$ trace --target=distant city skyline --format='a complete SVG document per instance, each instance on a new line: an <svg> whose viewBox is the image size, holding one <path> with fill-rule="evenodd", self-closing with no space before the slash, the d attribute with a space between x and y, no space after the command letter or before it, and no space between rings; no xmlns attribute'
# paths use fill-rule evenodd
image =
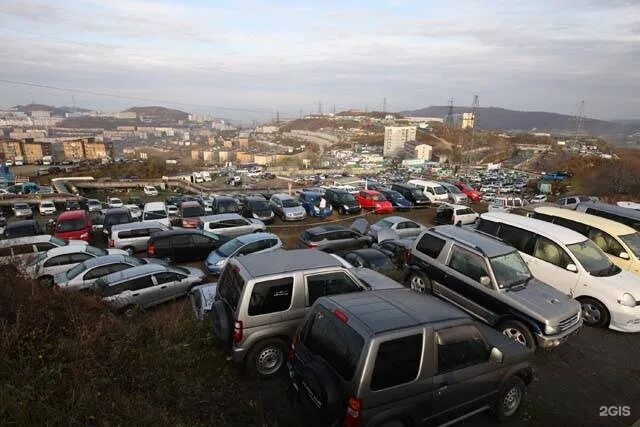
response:
<svg viewBox="0 0 640 427"><path fill-rule="evenodd" d="M317 112L320 101L324 111L355 109L381 110L386 97L387 111L411 110L434 105L445 105L451 97L457 106L471 105L474 94L480 95L480 105L528 111L546 111L574 115L581 100L586 101L585 116L603 119L640 119L637 72L640 67L640 2L617 0L599 2L594 0L483 2L460 0L456 2L396 0L299 2L243 0L221 1L212 6L209 1L93 0L0 0L0 79L76 89L72 92L0 82L0 105L39 103L59 106L75 104L79 107L113 111L141 105L157 105L245 121L268 119L277 110L282 118ZM86 91L116 95L109 97L99 96Z"/></svg>

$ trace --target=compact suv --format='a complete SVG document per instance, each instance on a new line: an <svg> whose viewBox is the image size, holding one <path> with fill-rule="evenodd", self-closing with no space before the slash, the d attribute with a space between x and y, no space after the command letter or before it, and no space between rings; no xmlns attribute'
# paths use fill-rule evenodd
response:
<svg viewBox="0 0 640 427"><path fill-rule="evenodd" d="M196 201L190 201L182 201L180 206L181 226L184 228L196 228L199 221L199 217L205 216L205 211L203 206Z"/></svg>
<svg viewBox="0 0 640 427"><path fill-rule="evenodd" d="M254 233L237 237L225 243L210 253L205 262L206 270L210 273L219 275L229 259L239 256L245 256L254 253L261 253L276 250L282 248L282 242L276 234L266 233Z"/></svg>
<svg viewBox="0 0 640 427"><path fill-rule="evenodd" d="M429 198L425 195L422 189L412 184L392 184L391 189L399 193L412 203L413 206L418 207L428 207L431 202Z"/></svg>
<svg viewBox="0 0 640 427"><path fill-rule="evenodd" d="M33 220L21 220L19 221L14 221L7 224L4 229L4 238L9 239L21 237L35 236L43 233L37 221Z"/></svg>
<svg viewBox="0 0 640 427"><path fill-rule="evenodd" d="M286 251L282 250L230 259L219 279L212 311L214 336L220 341L224 348L230 351L235 362L243 363L251 376L273 377L283 368L289 341L299 323L315 300L324 295L379 289L377 283L365 284L351 271L343 266L342 262L330 254L315 251L301 250ZM385 280L380 286L387 288L396 282Z"/></svg>
<svg viewBox="0 0 640 427"><path fill-rule="evenodd" d="M33 212L29 204L21 202L18 202L13 204L12 209L13 213L16 218L33 218Z"/></svg>
<svg viewBox="0 0 640 427"><path fill-rule="evenodd" d="M331 216L333 212L331 204L327 202L322 193L313 191L302 191L299 196L299 201L309 216L323 218Z"/></svg>
<svg viewBox="0 0 640 427"><path fill-rule="evenodd" d="M582 326L579 303L550 286L534 278L517 250L506 244L468 229L452 226L438 226L428 230L414 243L409 261L407 281L414 290L431 293L462 308L481 320L494 327L509 337L530 348L558 346Z"/></svg>
<svg viewBox="0 0 640 427"><path fill-rule="evenodd" d="M211 206L211 213L214 214L236 213L240 213L241 208L238 200L232 197L226 196L219 196L215 197Z"/></svg>
<svg viewBox="0 0 640 427"><path fill-rule="evenodd" d="M107 245L112 248L122 249L132 255L137 252L146 251L147 247L147 242L152 234L163 231L170 230L170 228L159 222L146 221L142 222L136 222L114 225L111 230L111 234Z"/></svg>
<svg viewBox="0 0 640 427"><path fill-rule="evenodd" d="M40 215L44 216L45 215L52 215L56 213L56 208L54 203L50 200L42 200L40 203L38 208L39 210Z"/></svg>
<svg viewBox="0 0 640 427"><path fill-rule="evenodd" d="M145 309L163 302L187 295L190 289L204 280L205 276L202 271L192 267L175 267L161 264L151 263L116 272L102 277L96 281L94 287L98 295L102 297L103 301L112 308L123 313L128 316L134 314L137 309Z"/></svg>
<svg viewBox="0 0 640 427"><path fill-rule="evenodd" d="M566 196L558 199L556 203L562 208L575 210L577 206L581 203L586 203L591 202L591 198L584 196Z"/></svg>
<svg viewBox="0 0 640 427"><path fill-rule="evenodd" d="M120 207L122 208L115 208L107 209L104 217L102 230L104 241L106 242L111 234L111 230L112 226L119 224L125 224L133 222L133 219L131 213L128 209Z"/></svg>
<svg viewBox="0 0 640 427"><path fill-rule="evenodd" d="M469 207L464 205L457 205L446 203L438 206L435 219L436 224L443 224L464 225L473 224L479 216L479 214Z"/></svg>
<svg viewBox="0 0 640 427"><path fill-rule="evenodd" d="M196 228L206 231L210 231L218 235L222 235L228 237L235 237L246 234L266 231L266 226L262 221L255 219L249 219L235 213L230 213L226 214L220 214L200 217Z"/></svg>
<svg viewBox="0 0 640 427"><path fill-rule="evenodd" d="M247 196L241 199L242 204L241 213L244 217L257 219L265 223L272 223L274 216L274 214L268 201L262 196L258 195L256 196Z"/></svg>
<svg viewBox="0 0 640 427"><path fill-rule="evenodd" d="M448 425L483 411L492 409L496 419L503 420L515 415L525 396L527 386L533 379L533 351L508 340L489 328L474 321L465 313L432 297L417 294L405 289L328 296L318 299L293 337L288 364L291 382L307 419L314 425L333 426L390 426Z"/></svg>
<svg viewBox="0 0 640 427"><path fill-rule="evenodd" d="M103 276L119 271L137 266L147 264L145 260L123 255L106 255L95 258L91 258L75 266L67 271L56 274L53 278L54 285L60 289L72 291L78 291L90 289L97 279Z"/></svg>
<svg viewBox="0 0 640 427"><path fill-rule="evenodd" d="M393 212L394 210L392 203L387 200L382 194L377 191L373 190L360 190L356 196L356 199L363 209L370 210L375 213L380 214L388 214Z"/></svg>
<svg viewBox="0 0 640 427"><path fill-rule="evenodd" d="M210 252L216 249L221 245L228 240L228 238L212 233L200 230L188 229L176 229L154 233L147 242L147 256L158 258L173 262L187 262L204 260Z"/></svg>
<svg viewBox="0 0 640 427"><path fill-rule="evenodd" d="M393 230L399 238L406 239L411 238L415 238L423 232L426 228L425 226L412 220L398 216L390 216L379 221L369 227L368 234L377 240L379 232L383 230Z"/></svg>
<svg viewBox="0 0 640 427"><path fill-rule="evenodd" d="M75 210L73 211L66 211L59 215L55 223L55 227L54 236L60 238L70 240L81 240L91 243L92 223L90 216L83 210Z"/></svg>
<svg viewBox="0 0 640 427"><path fill-rule="evenodd" d="M413 204L400 193L394 190L389 189L385 188L381 188L377 190L393 205L395 211L403 211L410 210Z"/></svg>
<svg viewBox="0 0 640 427"><path fill-rule="evenodd" d="M312 248L327 252L334 252L361 248L370 247L373 241L372 237L363 233L359 221L364 219L358 219L351 227L347 227L336 224L330 224L313 227L306 230L299 235L298 244L298 248Z"/></svg>
<svg viewBox="0 0 640 427"><path fill-rule="evenodd" d="M356 200L353 194L343 189L331 188L325 190L324 197L334 210L337 210L340 215L353 214L359 214L361 211L361 206Z"/></svg>
<svg viewBox="0 0 640 427"><path fill-rule="evenodd" d="M286 194L281 193L272 195L269 202L275 215L280 217L282 221L304 220L306 217L306 211L295 198Z"/></svg>

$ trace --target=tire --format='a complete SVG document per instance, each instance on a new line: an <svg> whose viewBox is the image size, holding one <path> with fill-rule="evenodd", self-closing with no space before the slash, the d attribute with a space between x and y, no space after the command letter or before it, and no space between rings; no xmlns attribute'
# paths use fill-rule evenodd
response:
<svg viewBox="0 0 640 427"><path fill-rule="evenodd" d="M519 321L515 320L509 320L500 324L499 331L504 335L529 348L534 349L536 348L536 343L535 338L527 326L523 323Z"/></svg>
<svg viewBox="0 0 640 427"><path fill-rule="evenodd" d="M299 389L299 400L305 414L307 414L311 426L316 427L332 425L336 425L339 420L344 413L344 403L341 394L340 385L335 375L322 364L317 361L313 361L302 368L298 379Z"/></svg>
<svg viewBox="0 0 640 427"><path fill-rule="evenodd" d="M599 301L593 298L587 297L583 297L578 299L581 304L582 314L583 320L585 324L592 327L603 328L608 327L610 320L610 314L606 307Z"/></svg>
<svg viewBox="0 0 640 427"><path fill-rule="evenodd" d="M432 285L431 281L425 274L417 272L412 272L409 277L408 286L413 290L422 293L428 293L428 294L432 293Z"/></svg>
<svg viewBox="0 0 640 427"><path fill-rule="evenodd" d="M523 381L519 377L513 376L506 380L499 390L497 399L492 409L494 417L500 421L505 421L514 415L518 410L521 404L524 400L526 396L526 387Z"/></svg>
<svg viewBox="0 0 640 427"><path fill-rule="evenodd" d="M221 300L217 300L213 303L211 312L213 335L220 343L227 347L231 346L232 325L232 321L225 304Z"/></svg>
<svg viewBox="0 0 640 427"><path fill-rule="evenodd" d="M279 375L286 365L287 352L288 348L286 342L278 338L264 340L259 342L253 346L247 355L245 362L246 371L251 378L269 379Z"/></svg>
<svg viewBox="0 0 640 427"><path fill-rule="evenodd" d="M53 277L51 276L43 276L37 279L40 285L45 287L50 288L54 286Z"/></svg>
<svg viewBox="0 0 640 427"><path fill-rule="evenodd" d="M129 318L131 318L135 315L138 310L138 307L135 305L130 305L126 306L121 310L123 315Z"/></svg>

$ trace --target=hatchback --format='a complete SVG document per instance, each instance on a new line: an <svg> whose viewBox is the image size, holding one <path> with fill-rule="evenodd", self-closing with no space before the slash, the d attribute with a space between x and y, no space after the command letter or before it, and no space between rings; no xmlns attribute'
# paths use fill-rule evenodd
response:
<svg viewBox="0 0 640 427"><path fill-rule="evenodd" d="M91 217L83 210L75 210L73 211L66 211L59 215L55 224L54 236L60 238L70 240L82 240L87 242L91 242L92 224Z"/></svg>
<svg viewBox="0 0 640 427"><path fill-rule="evenodd" d="M372 190L360 190L356 196L356 199L363 209L370 210L376 213L381 214L385 214L392 213L394 209L392 203L387 200L382 194L376 191Z"/></svg>
<svg viewBox="0 0 640 427"><path fill-rule="evenodd" d="M307 191L303 191L299 196L299 201L309 216L323 218L330 216L333 212L332 206L327 201L324 197L324 195L319 192Z"/></svg>
<svg viewBox="0 0 640 427"><path fill-rule="evenodd" d="M27 203L20 202L18 203L14 203L12 207L12 210L16 218L33 218L33 212L31 208Z"/></svg>
<svg viewBox="0 0 640 427"><path fill-rule="evenodd" d="M210 253L205 262L206 270L210 273L215 274L219 274L227 263L230 258L239 256L243 256L254 253L268 252L282 248L282 242L276 234L266 233L254 233L238 237L229 241Z"/></svg>
<svg viewBox="0 0 640 427"><path fill-rule="evenodd" d="M306 211L295 198L287 194L279 193L271 196L270 200L270 204L275 215L280 217L282 221L304 220L306 217Z"/></svg>
<svg viewBox="0 0 640 427"><path fill-rule="evenodd" d="M64 290L77 291L90 289L97 279L103 276L119 271L137 266L146 264L147 261L125 255L107 255L94 258L92 258L78 264L67 271L56 274L53 279L54 285L59 288Z"/></svg>
<svg viewBox="0 0 640 427"><path fill-rule="evenodd" d="M210 252L216 249L228 240L228 238L212 233L200 230L188 229L176 229L172 230L155 233L150 237L147 243L147 255L151 257L159 258L174 262L181 262L200 261L206 259Z"/></svg>

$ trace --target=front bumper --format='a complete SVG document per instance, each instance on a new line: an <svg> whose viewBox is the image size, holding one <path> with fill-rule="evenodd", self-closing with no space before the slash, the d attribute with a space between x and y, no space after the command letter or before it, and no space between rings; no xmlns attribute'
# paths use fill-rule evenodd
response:
<svg viewBox="0 0 640 427"><path fill-rule="evenodd" d="M570 328L560 333L553 335L548 335L536 334L537 345L542 348L551 348L556 347L563 343L572 335L579 331L583 324L583 320L581 317L578 322Z"/></svg>
<svg viewBox="0 0 640 427"><path fill-rule="evenodd" d="M342 208L346 214L357 214L361 213L362 208L357 206L352 206L350 207L344 208L344 207Z"/></svg>
<svg viewBox="0 0 640 427"><path fill-rule="evenodd" d="M630 333L635 333L640 332L640 306L630 307L619 305L618 306L616 311L611 310L611 318L609 328L616 331Z"/></svg>
<svg viewBox="0 0 640 427"><path fill-rule="evenodd" d="M284 219L286 221L301 221L305 219L306 217L306 215L301 215L297 216L285 216Z"/></svg>

